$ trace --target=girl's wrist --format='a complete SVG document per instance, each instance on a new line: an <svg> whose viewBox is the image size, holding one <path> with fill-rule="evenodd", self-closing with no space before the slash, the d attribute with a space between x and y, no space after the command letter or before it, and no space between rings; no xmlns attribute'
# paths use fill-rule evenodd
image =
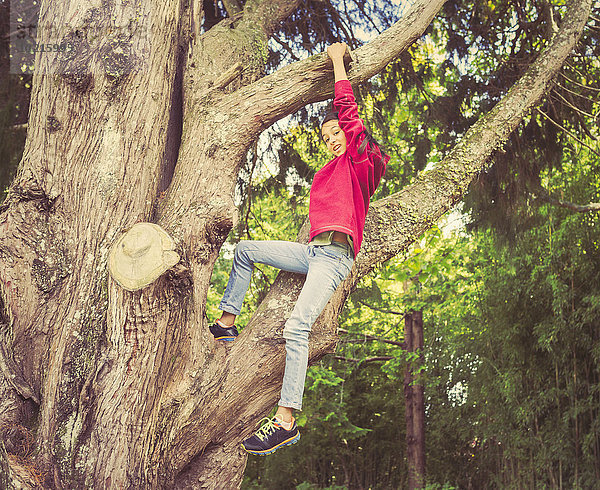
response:
<svg viewBox="0 0 600 490"><path fill-rule="evenodd" d="M342 57L341 59L332 60L333 64L334 70L339 69L344 69L345 71L345 65Z"/></svg>

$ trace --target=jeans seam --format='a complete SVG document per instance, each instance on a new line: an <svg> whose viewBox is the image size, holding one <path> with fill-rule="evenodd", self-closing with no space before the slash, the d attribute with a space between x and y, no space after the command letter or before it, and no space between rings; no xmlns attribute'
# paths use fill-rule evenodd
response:
<svg viewBox="0 0 600 490"><path fill-rule="evenodd" d="M324 296L328 297L328 302L343 279L337 281L336 280L337 284L333 290L325 289L323 290L321 295L318 299L320 301L314 301L313 306L309 311L308 318L309 322L309 327L307 333L307 342L309 337L312 330L312 326L321 312L322 312L327 305L327 303L325 304L317 316L313 318L315 311L320 303L321 303ZM288 403L284 406L292 405L296 405L291 408L301 407L302 401L302 396L304 389L304 384L300 387L298 383L297 392L298 390L300 394L300 403ZM285 327L283 333L285 339ZM303 376L306 377L306 371ZM340 261L337 265L338 265L342 262ZM283 391L283 385L282 387L282 393ZM294 382L294 387L296 384ZM336 270L338 269L336 266Z"/></svg>
<svg viewBox="0 0 600 490"><path fill-rule="evenodd" d="M289 254L279 253L271 253L272 256L285 257L290 257L290 255ZM279 267L275 267L280 270L286 270ZM253 262L251 267L254 269L254 263L256 262ZM258 248L257 250L254 251L258 251ZM297 255L296 257L298 257Z"/></svg>

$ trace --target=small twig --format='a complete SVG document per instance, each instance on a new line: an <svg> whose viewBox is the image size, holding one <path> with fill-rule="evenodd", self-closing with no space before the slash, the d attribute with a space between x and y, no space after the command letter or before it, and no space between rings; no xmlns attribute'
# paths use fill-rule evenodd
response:
<svg viewBox="0 0 600 490"><path fill-rule="evenodd" d="M223 74L220 78L216 80L213 86L214 88L221 89L225 88L228 84L232 82L242 71L243 67L241 62L237 62L237 63L227 70Z"/></svg>
<svg viewBox="0 0 600 490"><path fill-rule="evenodd" d="M294 61L299 61L299 59L294 53L292 49L289 44L284 41L280 40L276 35L271 35L271 38L286 50Z"/></svg>
<svg viewBox="0 0 600 490"><path fill-rule="evenodd" d="M562 130L568 135L597 155L600 156L600 153L584 142L572 133L555 121L542 111L538 108L534 109L556 126Z"/></svg>
<svg viewBox="0 0 600 490"><path fill-rule="evenodd" d="M588 28L593 30L600 31L600 27L598 26L590 25L586 24L584 27L584 28Z"/></svg>
<svg viewBox="0 0 600 490"><path fill-rule="evenodd" d="M553 89L551 92L551 94L553 93L559 96L564 103L569 107L583 115L590 117L594 120L596 116L587 112L584 111L572 104L563 96L557 90Z"/></svg>
<svg viewBox="0 0 600 490"><path fill-rule="evenodd" d="M564 86L557 82L556 85L561 89L573 95L575 95L587 101L591 101L593 103L599 102L594 99L591 99L583 95L573 91Z"/></svg>
<svg viewBox="0 0 600 490"><path fill-rule="evenodd" d="M589 90L597 92L600 92L600 88L590 87L582 84L569 78L561 71L558 73L564 78L570 82L576 85ZM579 71L575 69L579 74L583 76Z"/></svg>
<svg viewBox="0 0 600 490"><path fill-rule="evenodd" d="M362 359L343 357L345 356L333 356L334 359L349 362L354 362L360 364L371 362L383 361L383 362L391 360L395 358L394 356L376 356Z"/></svg>
<svg viewBox="0 0 600 490"><path fill-rule="evenodd" d="M403 348L406 346L404 342L395 341L367 334L363 334L363 339L343 339L339 341L342 343L359 342L363 342L369 340L378 341L384 343L399 346ZM337 332L344 334L349 334L351 333L347 330L339 328Z"/></svg>
<svg viewBox="0 0 600 490"><path fill-rule="evenodd" d="M381 34L381 31L373 20L366 12L362 1L358 0L360 1L355 1L355 4L360 11L361 11L363 19L367 19L372 25L375 30L378 34Z"/></svg>
<svg viewBox="0 0 600 490"><path fill-rule="evenodd" d="M581 205L561 200L557 198L551 196L548 191L540 186L530 192L536 197L551 204L566 208L576 212L595 212L600 211L600 203L590 203L585 205Z"/></svg>
<svg viewBox="0 0 600 490"><path fill-rule="evenodd" d="M568 66L574 71L578 74L583 78L585 79L586 77L583 73L570 62L568 58L565 63Z"/></svg>
<svg viewBox="0 0 600 490"><path fill-rule="evenodd" d="M335 8L332 12L332 21L343 34L346 40L347 39L349 44L349 48L355 44L356 40L353 34L351 25L349 26L350 32L349 32L340 16Z"/></svg>
<svg viewBox="0 0 600 490"><path fill-rule="evenodd" d="M552 8L548 0L542 0L541 5L542 3L542 12L545 16L548 24L548 33L550 38L558 31L558 27L555 20Z"/></svg>
<svg viewBox="0 0 600 490"><path fill-rule="evenodd" d="M243 66L241 62L237 62L236 64L231 67L226 71L212 84L196 95L196 97L200 99L208 96L216 90L221 90L231 83L235 78L241 74L243 70Z"/></svg>
<svg viewBox="0 0 600 490"><path fill-rule="evenodd" d="M555 100L560 104L564 104L569 107L574 111L576 117L580 124L583 131L588 138L592 140L596 140L597 139L590 131L587 126L584 116L589 117L595 122L596 116L583 111L578 108L572 104L563 96L553 89L549 94L550 99ZM556 95L558 95L561 100L557 99Z"/></svg>
<svg viewBox="0 0 600 490"><path fill-rule="evenodd" d="M266 233L263 226L262 225L261 221L259 220L255 214L255 213L250 210L250 213L254 219L256 226L258 226L262 232L266 234Z"/></svg>
<svg viewBox="0 0 600 490"><path fill-rule="evenodd" d="M398 315L404 316L406 314L401 312L390 310L385 310L381 308L370 305L365 302L361 300L358 300L359 303L369 308L382 313Z"/></svg>

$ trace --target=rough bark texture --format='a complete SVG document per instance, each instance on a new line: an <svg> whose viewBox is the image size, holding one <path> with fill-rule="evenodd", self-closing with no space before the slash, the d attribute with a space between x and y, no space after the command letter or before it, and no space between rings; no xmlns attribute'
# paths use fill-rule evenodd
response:
<svg viewBox="0 0 600 490"><path fill-rule="evenodd" d="M405 337L406 351L417 356L408 362L405 372L404 387L407 453L406 455L408 471L408 490L420 489L424 487L425 481L425 416L424 387L419 381L419 369L423 364L422 352L424 344L422 311L417 311L406 314L404 331Z"/></svg>
<svg viewBox="0 0 600 490"><path fill-rule="evenodd" d="M201 1L125 2L104 1L99 8L72 2L42 2L39 31L52 24L60 39L74 39L74 26L101 29L116 19L152 28L150 40L105 35L81 41L74 55L56 60L38 53L25 151L7 200L0 207L0 341L0 427L7 451L0 447L3 485L16 487L40 477L48 488L112 487L117 488L219 488L239 485L246 459L238 444L276 401L284 366L283 319L289 315L304 278L283 273L233 346L216 345L206 327L205 304L211 273L221 245L236 219L232 196L237 174L249 145L269 124L307 104L332 95L332 71L324 53L263 76L267 40L277 24L298 6L299 0L249 0L242 11L200 36ZM576 42L589 11L589 1L574 2L551 45L501 103L479 122L445 160L407 189L371 206L364 245L349 278L342 284L313 328L310 356L314 360L333 350L336 340L336 318L355 283L374 266L403 250L459 199L470 182L540 96ZM107 276L107 253L118 234L140 220L160 223L177 240L181 263L150 286L136 293L122 290ZM355 84L377 73L423 32L444 1L418 0L402 21L354 53L349 78ZM14 455L17 438L30 439L35 450ZM307 241L306 225L298 240Z"/></svg>

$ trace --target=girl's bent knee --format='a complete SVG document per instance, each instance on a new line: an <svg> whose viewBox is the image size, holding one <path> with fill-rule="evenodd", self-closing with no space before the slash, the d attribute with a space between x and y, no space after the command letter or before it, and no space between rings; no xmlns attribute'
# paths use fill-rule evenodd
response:
<svg viewBox="0 0 600 490"><path fill-rule="evenodd" d="M237 256L244 254L248 249L251 242L252 241L246 240L242 240L237 243L234 254Z"/></svg>
<svg viewBox="0 0 600 490"><path fill-rule="evenodd" d="M300 328L296 327L292 328L285 327L282 334L283 338L288 341L307 341L309 336L310 328Z"/></svg>
<svg viewBox="0 0 600 490"><path fill-rule="evenodd" d="M249 241L247 240L241 240L236 244L235 251L238 252L242 251L246 248Z"/></svg>

